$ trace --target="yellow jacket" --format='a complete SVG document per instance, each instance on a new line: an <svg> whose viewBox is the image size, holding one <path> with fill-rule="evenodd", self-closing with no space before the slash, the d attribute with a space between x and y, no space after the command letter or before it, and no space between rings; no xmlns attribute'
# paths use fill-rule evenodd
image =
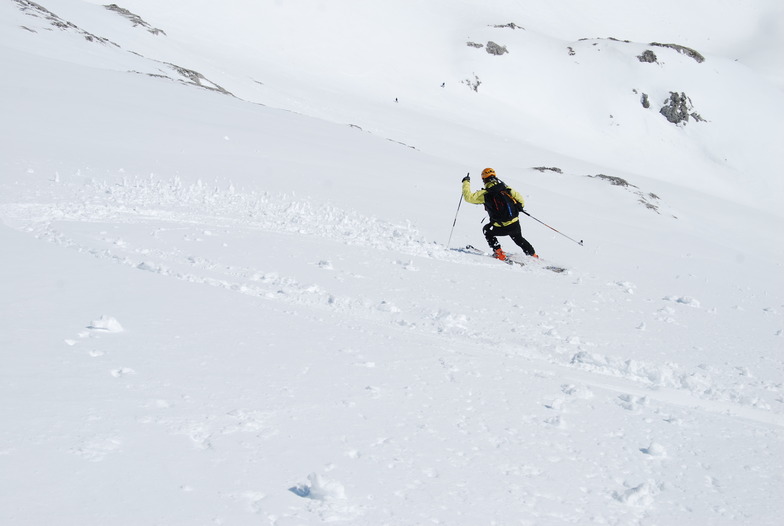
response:
<svg viewBox="0 0 784 526"><path fill-rule="evenodd" d="M488 187L489 188L501 182L497 180L488 181L483 188L475 192L471 192L470 181L467 180L462 182L462 188L463 198L468 202L474 204L484 204L486 195ZM509 193L521 206L524 206L524 200L521 194L510 187L506 187ZM518 221L520 217L516 217L509 221L501 223L493 223L497 226L506 226Z"/></svg>

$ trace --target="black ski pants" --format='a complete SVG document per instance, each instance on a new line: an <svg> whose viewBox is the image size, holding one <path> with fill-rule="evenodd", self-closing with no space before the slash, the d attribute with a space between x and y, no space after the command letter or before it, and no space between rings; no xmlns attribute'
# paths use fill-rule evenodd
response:
<svg viewBox="0 0 784 526"><path fill-rule="evenodd" d="M507 226L498 226L493 223L486 224L483 228L483 232L490 247L493 250L500 248L500 244L496 236L509 236L515 244L517 244L528 257L536 253L533 247L522 235L519 220Z"/></svg>

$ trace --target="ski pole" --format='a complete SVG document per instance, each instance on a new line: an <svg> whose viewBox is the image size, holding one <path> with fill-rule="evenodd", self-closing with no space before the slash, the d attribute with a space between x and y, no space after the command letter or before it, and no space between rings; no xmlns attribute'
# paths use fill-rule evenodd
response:
<svg viewBox="0 0 784 526"><path fill-rule="evenodd" d="M460 198L452 228L450 232L449 239L448 238L447 248L449 248L449 243L450 245L452 235L455 227L457 218L458 216L459 210L463 200L462 191L461 192ZM470 173L470 171L467 175L467 177Z"/></svg>
<svg viewBox="0 0 784 526"><path fill-rule="evenodd" d="M566 235L549 225L534 217L524 210L521 210L524 214L545 226L565 237L570 240L580 245L580 246L584 246L583 244L583 240L578 241Z"/></svg>

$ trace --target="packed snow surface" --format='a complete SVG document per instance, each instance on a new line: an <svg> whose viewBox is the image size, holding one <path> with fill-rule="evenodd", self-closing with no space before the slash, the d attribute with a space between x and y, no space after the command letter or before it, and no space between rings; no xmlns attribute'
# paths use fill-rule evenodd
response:
<svg viewBox="0 0 784 526"><path fill-rule="evenodd" d="M561 525L781 524L784 488L784 178L784 9L778 1L562 1L190 1L5 0L0 3L0 358L0 520L1 524L189 525ZM460 201L460 181L468 172L475 191L487 166L526 198L521 230L541 257L528 259L506 236L499 239L518 266L460 249L469 245L485 250L483 208ZM676 125L661 112L674 99L687 117Z"/></svg>

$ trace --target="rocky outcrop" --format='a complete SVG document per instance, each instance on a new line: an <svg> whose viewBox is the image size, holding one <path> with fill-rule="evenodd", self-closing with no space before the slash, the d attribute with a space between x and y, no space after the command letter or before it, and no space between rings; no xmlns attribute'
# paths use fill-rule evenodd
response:
<svg viewBox="0 0 784 526"><path fill-rule="evenodd" d="M474 74L474 78L473 80L469 79L466 79L462 81L462 83L468 85L473 91L478 92L479 85L482 83L476 74Z"/></svg>
<svg viewBox="0 0 784 526"><path fill-rule="evenodd" d="M695 60L696 62L701 63L705 61L705 58L700 53L693 49L681 45L668 43L667 44L661 43L653 42L649 45L654 46L663 47L673 49Z"/></svg>
<svg viewBox="0 0 784 526"><path fill-rule="evenodd" d="M524 28L512 22L509 23L500 25L494 25L491 27L498 28L510 28L514 30L515 29L520 29L524 30Z"/></svg>
<svg viewBox="0 0 784 526"><path fill-rule="evenodd" d="M637 188L636 186L632 185L622 178L615 176L611 176L603 174L596 174L598 175L588 176L589 177L596 178L604 180L610 183L611 185L616 186L628 187L631 186Z"/></svg>
<svg viewBox="0 0 784 526"><path fill-rule="evenodd" d="M184 83L229 95L233 95L231 93L219 85L211 81L199 72L170 63L163 63L168 66L184 79Z"/></svg>
<svg viewBox="0 0 784 526"><path fill-rule="evenodd" d="M636 195L638 202L648 209L660 214L659 206L656 202L660 199L655 193L641 191L637 186L630 183L626 180L620 177L601 174L597 174L595 175L589 175L586 177L602 180L613 186L618 186L626 189Z"/></svg>
<svg viewBox="0 0 784 526"><path fill-rule="evenodd" d="M492 41L489 41L486 46L487 53L498 56L508 53L508 51L505 46L502 46Z"/></svg>
<svg viewBox="0 0 784 526"><path fill-rule="evenodd" d="M533 169L543 173L546 171L549 171L560 174L563 174L563 172L560 168L556 167L552 167L541 166L537 167L533 167Z"/></svg>
<svg viewBox="0 0 784 526"><path fill-rule="evenodd" d="M693 111L693 106L690 98L684 93L670 92L670 97L664 101L664 106L660 109L660 113L666 117L668 121L676 125L689 123L690 118L694 118L698 122L706 121L699 114Z"/></svg>
<svg viewBox="0 0 784 526"><path fill-rule="evenodd" d="M115 4L111 4L103 6L108 10L115 12L127 19L133 24L133 27L143 27L149 32L154 35L166 35L163 30L153 27L145 21L139 16Z"/></svg>
<svg viewBox="0 0 784 526"><path fill-rule="evenodd" d="M216 83L211 81L197 71L174 64L149 58L130 50L125 49L110 40L88 32L75 24L64 19L40 5L29 0L13 0L22 12L34 19L38 19L39 29L50 31L54 28L62 31L79 35L91 43L116 47L119 53L129 53L148 60L149 69L141 72L133 70L128 72L143 74L154 77L163 78L180 82L184 84L214 91L233 96L229 91ZM155 34L165 34L160 30L152 27L139 17L119 7L115 3L105 7L126 17L136 26L140 26ZM33 33L38 33L35 28L22 26L22 28Z"/></svg>
<svg viewBox="0 0 784 526"><path fill-rule="evenodd" d="M652 50L647 50L637 57L640 62L647 63L657 63L657 56Z"/></svg>
<svg viewBox="0 0 784 526"><path fill-rule="evenodd" d="M27 0L15 0L18 8L23 12L29 16L45 20L48 24L57 29L76 33L84 37L87 41L120 47L119 45L105 38L97 36L82 29L71 22L65 20L37 3ZM22 26L25 29L32 32L37 32L32 29Z"/></svg>

